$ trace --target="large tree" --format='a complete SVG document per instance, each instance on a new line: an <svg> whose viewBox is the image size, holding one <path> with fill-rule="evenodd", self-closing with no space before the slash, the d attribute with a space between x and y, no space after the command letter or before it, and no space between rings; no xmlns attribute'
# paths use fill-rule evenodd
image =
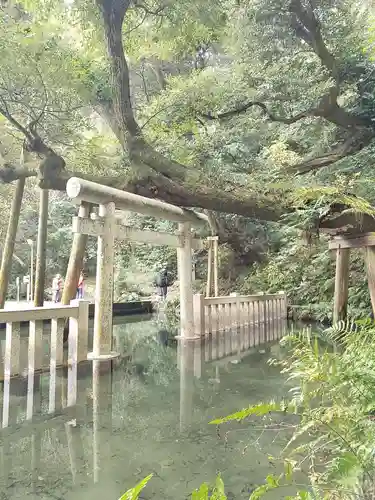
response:
<svg viewBox="0 0 375 500"><path fill-rule="evenodd" d="M150 197L156 197L183 206L197 207L276 221L291 206L284 190L267 186L267 180L290 179L293 174L315 171L359 152L371 142L374 134L371 111L366 105L367 88L372 82L372 66L363 54L363 35L368 15L346 1L268 0L264 2L210 2L204 9L202 2L146 3L121 0L98 0L95 8L88 3L60 6L48 43L35 40L35 24L51 23L51 16L38 14L38 3L31 15L23 18L23 31L4 18L3 28L11 32L13 44L7 40L8 62L19 45L24 56L23 69L9 66L4 74L18 73L11 86L3 84L0 111L26 143L26 149L42 159L36 170L9 163L0 172L2 180L9 182L23 176L39 175L41 185L53 189L64 189L66 179L73 175L87 176L101 182ZM123 161L109 174L100 166L93 171L73 167L74 157L70 152L83 137L76 129L91 128L82 118L89 109L94 110L109 124L123 151ZM257 168L239 169L228 147L229 169L224 169L224 175L211 168L209 155L220 149L225 130L227 137L237 128L250 128L255 140ZM152 102L145 114L137 103L142 101L136 91L136 73L144 77L144 67L149 64L159 84L159 89L143 87L147 100ZM283 136L285 140L288 162L270 176L268 152L272 162L276 155L271 143ZM311 131L317 128L323 135L317 148L317 132L302 141L290 140L303 129ZM176 148L159 139L177 131L181 133ZM66 28L78 19L81 28L71 28L73 48L67 49ZM101 41L102 35L107 47L107 58L103 57ZM124 46L132 59L133 73L125 56ZM56 19L66 23L56 29ZM33 34L31 43L27 41L28 30ZM266 193L260 194L259 178ZM297 163L290 167L292 157ZM208 61L213 54L214 64ZM185 154L180 154L182 143Z"/></svg>

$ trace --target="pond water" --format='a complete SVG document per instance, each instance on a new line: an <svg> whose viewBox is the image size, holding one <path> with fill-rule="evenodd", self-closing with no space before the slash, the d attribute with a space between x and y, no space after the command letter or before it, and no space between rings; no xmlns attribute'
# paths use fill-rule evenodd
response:
<svg viewBox="0 0 375 500"><path fill-rule="evenodd" d="M0 411L8 412L8 426L0 430L0 499L100 499L117 500L126 490L152 472L153 477L140 498L170 500L190 498L189 494L204 481L213 482L218 472L222 473L229 499L248 499L252 489L277 468L270 457L278 455L290 436L290 424L279 417L255 418L243 423L231 423L219 428L209 423L213 418L223 416L258 402L281 397L289 390L278 368L268 364L268 358L284 356L284 351L276 342L256 348L246 348L245 332L214 336L207 342L193 341L167 346L159 332L160 325L153 319L114 325L115 346L121 353L121 358L112 362L91 362L79 367L78 373L71 367L59 373L53 387L48 373L35 376L33 394L27 393L27 384L23 378L11 380L10 401L1 400ZM266 498L281 498L279 492ZM55 401L51 408L51 394Z"/></svg>

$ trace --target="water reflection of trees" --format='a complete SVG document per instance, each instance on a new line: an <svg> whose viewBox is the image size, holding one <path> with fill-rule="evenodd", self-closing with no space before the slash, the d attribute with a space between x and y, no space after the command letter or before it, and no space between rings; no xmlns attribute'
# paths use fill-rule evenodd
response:
<svg viewBox="0 0 375 500"><path fill-rule="evenodd" d="M240 364L244 353L239 352L234 341L223 343L221 338L214 339L219 345L210 345L197 341L180 343L178 350L164 345L159 339L154 325L128 325L118 332L118 341L122 346L122 363L88 365L89 376L84 376L84 370L79 370L79 377L67 384L67 372L59 374L56 380L60 392L56 399L62 403L55 413L49 414L48 396L50 392L48 376L42 376L33 396L36 414L31 422L25 422L25 396L12 396L12 402L17 411L12 416L10 425L0 433L2 463L9 465L1 469L1 491L9 498L33 497L66 498L78 498L84 489L86 496L94 486L100 490L102 482L113 490L113 498L144 473L156 472L156 479L152 482L156 497L160 497L166 486L165 479L171 480L171 491L177 492L177 475L191 476L188 481L199 477L203 469L208 476L214 477L216 469L227 468L238 454L230 433L225 440L217 438L215 429L207 427L207 421L227 410L232 401L237 409L236 383L244 384L235 372L248 373ZM259 353L254 352L251 366L257 363L265 370L264 378L269 372L258 359ZM77 395L77 400L67 406L69 390ZM16 440L25 429L22 422L29 425L28 434ZM267 389L256 381L257 392ZM193 482L186 487L190 491L196 486ZM244 391L246 402L252 398ZM224 358L215 361L215 353ZM260 435L258 429L249 436ZM252 380L245 380L251 388ZM121 476L121 485L115 482Z"/></svg>

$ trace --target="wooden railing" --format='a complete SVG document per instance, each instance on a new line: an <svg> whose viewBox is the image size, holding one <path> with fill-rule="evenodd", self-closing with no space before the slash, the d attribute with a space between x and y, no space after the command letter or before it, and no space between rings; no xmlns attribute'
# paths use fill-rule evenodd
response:
<svg viewBox="0 0 375 500"><path fill-rule="evenodd" d="M64 359L63 343L64 329L69 321L69 339L67 365L72 361L79 362L87 359L88 343L88 313L89 303L85 301L72 301L71 305L65 306L61 305L0 311L0 324L6 324L5 343L0 341L0 381L18 375L25 375L50 368L52 384L56 375L56 368L63 365ZM50 328L45 328L45 320L50 320ZM20 326L26 323L27 326ZM27 352L27 359L24 357Z"/></svg>
<svg viewBox="0 0 375 500"><path fill-rule="evenodd" d="M242 333L246 330L254 330L253 346L269 341L276 340L273 327L275 322L287 319L287 297L284 291L276 294L261 294L246 296L232 294L231 296L213 297L207 298L200 294L194 295L194 313L195 335L201 336L218 332L229 332L238 331Z"/></svg>

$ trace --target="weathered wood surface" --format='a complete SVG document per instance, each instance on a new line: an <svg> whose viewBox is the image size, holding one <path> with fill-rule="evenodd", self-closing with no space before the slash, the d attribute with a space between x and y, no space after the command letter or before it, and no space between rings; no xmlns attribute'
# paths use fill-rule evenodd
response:
<svg viewBox="0 0 375 500"><path fill-rule="evenodd" d="M207 274L206 293L206 297L210 297L211 296L212 272L212 244L209 240L208 252L207 269Z"/></svg>
<svg viewBox="0 0 375 500"><path fill-rule="evenodd" d="M212 334L218 332L226 332L229 334L234 332L252 331L253 341L253 345L275 340L272 328L274 323L287 319L287 297L283 291L277 294L247 296L237 296L234 294L228 297L223 297L205 298L200 295L194 296L195 329L195 333L203 335ZM262 335L258 335L261 329Z"/></svg>
<svg viewBox="0 0 375 500"><path fill-rule="evenodd" d="M332 239L329 243L329 249L333 250L341 248L341 249L360 248L371 246L375 246L375 233L365 233L361 234L357 234L342 236L337 236Z"/></svg>
<svg viewBox="0 0 375 500"><path fill-rule="evenodd" d="M336 269L335 282L334 303L333 322L335 323L341 320L345 320L347 315L348 292L349 270L349 261L350 251L347 247L346 249L340 249L336 250Z"/></svg>
<svg viewBox="0 0 375 500"><path fill-rule="evenodd" d="M37 251L35 269L35 280L34 287L35 285L34 293L32 293L34 301L34 305L37 307L43 306L44 302L45 285L46 257L48 223L48 217L49 213L48 209L49 193L47 189L40 189L39 221L38 222Z"/></svg>
<svg viewBox="0 0 375 500"><path fill-rule="evenodd" d="M373 313L375 314L375 248L371 247L365 248L365 258L367 271L368 281L368 285L371 301Z"/></svg>
<svg viewBox="0 0 375 500"><path fill-rule="evenodd" d="M183 246L183 241L179 236L168 233L144 230L139 230L123 224L120 219L115 219L114 232L115 239L126 240L133 243L144 244L150 244L162 246L169 246L177 248ZM79 217L73 217L73 232L93 236L102 236L104 233L104 221L99 219L94 220L88 219L83 219ZM192 241L192 249L197 250L203 248L204 242L194 238Z"/></svg>
<svg viewBox="0 0 375 500"><path fill-rule="evenodd" d="M247 327L250 325L268 323L276 319L286 319L283 310L282 299L271 300L267 307L266 302L255 302L251 304L243 303L239 305L234 304L229 306L229 311L225 304L220 306L211 306L205 307L205 333L212 333L217 331L228 330L236 328Z"/></svg>
<svg viewBox="0 0 375 500"><path fill-rule="evenodd" d="M375 219L371 215L365 214L360 214L348 211L345 211L341 213L337 212L324 215L319 222L319 232L333 236L338 235L355 235L367 233L375 231ZM351 208L348 206L342 206L342 211Z"/></svg>
<svg viewBox="0 0 375 500"><path fill-rule="evenodd" d="M15 322L24 322L42 320L64 318L68 318L72 316L77 316L79 307L70 305L66 306L58 305L55 304L42 307L31 307L22 303L21 307L16 307L17 303L13 303L9 305L9 309L1 310L0 313L0 324Z"/></svg>
<svg viewBox="0 0 375 500"><path fill-rule="evenodd" d="M180 290L180 336L186 338L193 337L195 333L194 330L194 313L193 304L192 281L192 252L191 239L192 241L191 227L191 223L181 223L179 226L179 233L184 242L184 246L177 249Z"/></svg>
<svg viewBox="0 0 375 500"><path fill-rule="evenodd" d="M115 234L114 230L115 222L114 216L115 210L115 205L113 202L99 206L99 216L103 217L104 221L104 233L98 237L97 258L97 272L96 277L95 300L94 332L93 351L93 356L109 355L112 348L112 325L113 291L114 267L114 252Z"/></svg>
<svg viewBox="0 0 375 500"><path fill-rule="evenodd" d="M204 225L208 223L208 218L205 214L193 212L155 199L151 199L138 195L122 191L117 189L81 179L73 177L68 181L66 190L69 197L78 202L84 201L96 204L101 205L113 202L118 210L133 211L145 215L161 218L178 222L190 222L195 225Z"/></svg>
<svg viewBox="0 0 375 500"><path fill-rule="evenodd" d="M240 302L262 302L267 300L271 300L276 298L285 299L285 295L279 294L267 294L245 295L237 295L233 294L229 296L209 297L205 297L205 304L208 305L233 304Z"/></svg>
<svg viewBox="0 0 375 500"><path fill-rule="evenodd" d="M349 267L349 262L350 250L347 248L341 249L336 250L336 266L335 289L333 312L333 322L335 323L338 321L346 319L348 304Z"/></svg>
<svg viewBox="0 0 375 500"><path fill-rule="evenodd" d="M4 350L0 349L0 381L20 374L28 376L37 371L50 369L51 381L55 382L57 375L57 368L63 366L63 332L66 319L69 319L71 332L68 349L69 355L69 363L74 364L87 359L88 343L88 314L89 302L82 300L78 300L67 306L58 306L28 309L19 311L15 310L8 311L4 310L0 311L0 323L6 323L6 334ZM51 328L46 330L42 322L47 319L51 320ZM22 338L20 325L21 321L30 324L24 328ZM35 383L30 377L30 384ZM28 332L28 338L24 334Z"/></svg>

